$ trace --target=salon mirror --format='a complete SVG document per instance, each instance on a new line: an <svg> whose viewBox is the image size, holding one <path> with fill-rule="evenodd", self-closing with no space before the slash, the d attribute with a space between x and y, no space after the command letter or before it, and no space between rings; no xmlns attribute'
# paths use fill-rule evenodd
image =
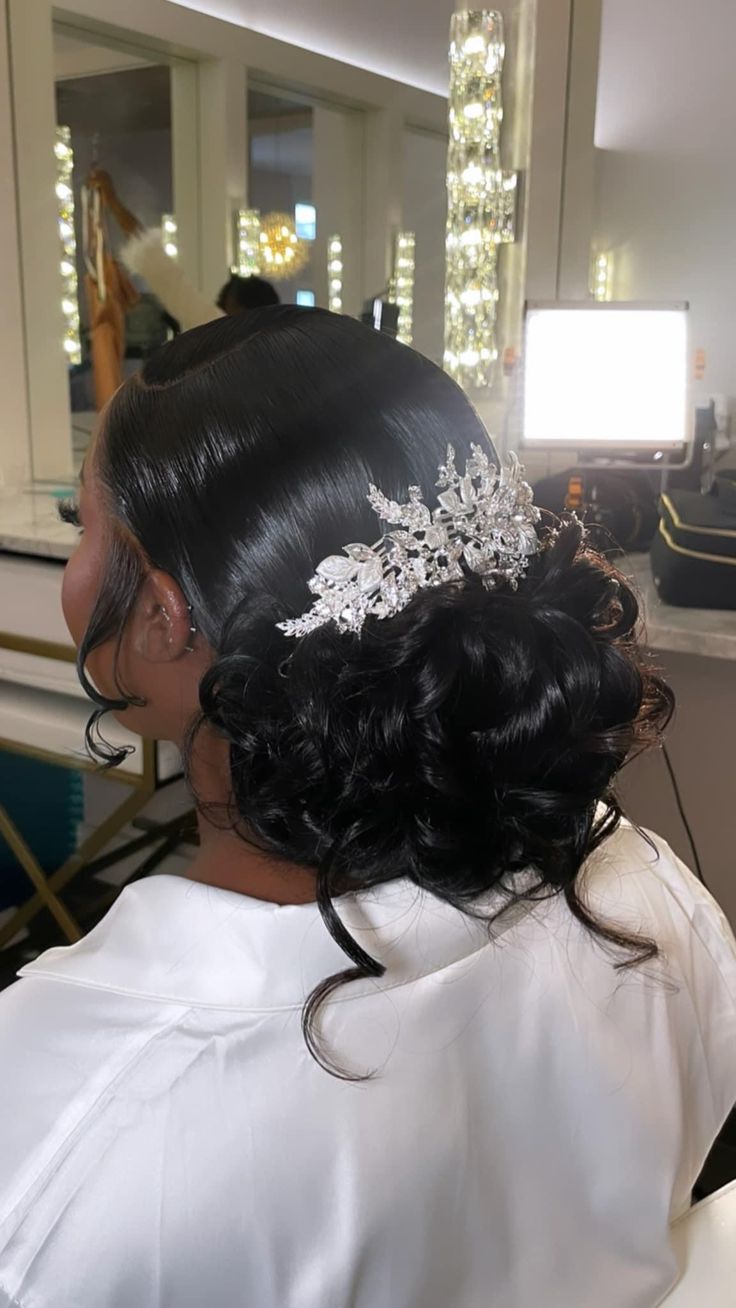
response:
<svg viewBox="0 0 736 1308"><path fill-rule="evenodd" d="M16 130L20 233L26 346L30 480L68 486L79 471L102 404L122 381L171 335L186 325L146 275L125 270L120 255L130 232L121 212L149 233L162 228L160 245L213 316L229 277L257 274L272 284L282 302L321 306L359 318L376 297L395 304L394 327L400 338L440 364L443 356L444 258L446 215L447 103L442 95L262 36L171 7L152 9L149 32L126 31L90 14L58 13L44 0L33 24L22 0L9 0L13 29L13 61L18 80L50 72L36 104L18 96ZM244 213L257 215L256 260L242 246ZM438 38L438 63L445 65L445 23Z"/></svg>
<svg viewBox="0 0 736 1308"><path fill-rule="evenodd" d="M56 121L61 134L56 146L60 167L57 189L69 185L73 194L65 216L60 195L60 237L72 236L61 266L69 371L69 391L74 471L81 465L101 403L110 386L105 379L111 368L122 380L138 368L142 359L166 340L176 325L156 298L137 278L129 278L118 261L119 250L126 238L95 182L101 177L107 178L122 202L144 227L160 227L173 208L171 75L169 66L115 45L105 45L82 32L56 24L53 33ZM72 170L67 183L63 174L65 145ZM69 262L74 262L76 278L63 275Z"/></svg>

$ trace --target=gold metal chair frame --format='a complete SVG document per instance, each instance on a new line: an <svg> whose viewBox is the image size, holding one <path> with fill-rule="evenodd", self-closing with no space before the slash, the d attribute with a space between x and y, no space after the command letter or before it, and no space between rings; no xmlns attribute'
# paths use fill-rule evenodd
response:
<svg viewBox="0 0 736 1308"><path fill-rule="evenodd" d="M71 944L80 938L83 932L59 897L60 893L79 872L92 861L109 842L134 819L150 800L158 788L156 744L150 741L143 741L143 767L140 773L126 773L123 767L110 774L104 773L91 761L24 745L19 742L0 738L0 749L78 771L90 772L128 786L132 791L59 868L47 876L5 808L0 803L0 834L32 882L35 892L27 902L18 908L0 929L0 949L45 908L51 913ZM77 655L72 647L0 632L0 647L16 651L73 663Z"/></svg>

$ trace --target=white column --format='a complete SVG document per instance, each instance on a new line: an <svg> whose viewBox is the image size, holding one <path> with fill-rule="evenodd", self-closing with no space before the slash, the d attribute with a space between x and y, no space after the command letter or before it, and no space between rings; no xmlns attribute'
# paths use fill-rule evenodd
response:
<svg viewBox="0 0 736 1308"><path fill-rule="evenodd" d="M171 84L173 207L177 222L178 232L179 263L184 273L195 286L201 287L199 147L199 87L198 66L195 61L173 60L170 68Z"/></svg>
<svg viewBox="0 0 736 1308"><path fill-rule="evenodd" d="M363 298L374 295L386 288L392 267L392 248L394 237L402 225L402 215L404 122L402 116L394 109L368 111L365 115L365 167L364 220L365 226L363 284Z"/></svg>
<svg viewBox="0 0 736 1308"><path fill-rule="evenodd" d="M3 292L0 296L0 486L13 486L30 478L31 466L26 381L26 369L19 261L19 238L17 220L17 200L12 130L9 56L7 38L7 3L3 0L0 6L0 174L6 181L0 192L0 247L4 261Z"/></svg>
<svg viewBox="0 0 736 1308"><path fill-rule="evenodd" d="M561 233L569 45L572 0L537 0L534 70L533 111L526 202L526 234L527 256L526 293L528 299L556 299L558 292L560 237Z"/></svg>
<svg viewBox="0 0 736 1308"><path fill-rule="evenodd" d="M62 347L64 329L59 268L60 257L56 195L54 71L52 32L52 10L49 0L9 0L9 19L17 176L18 209L33 477L44 480L69 480L73 467L67 362Z"/></svg>
<svg viewBox="0 0 736 1308"><path fill-rule="evenodd" d="M227 278L232 257L232 212L242 202L247 190L247 126L246 71L242 65L230 60L206 60L199 64L199 201L201 256L201 289L214 298Z"/></svg>
<svg viewBox="0 0 736 1308"><path fill-rule="evenodd" d="M343 243L343 312L356 317L362 305L363 225L363 139L364 115L356 111L329 108L318 105L314 107L312 116L313 144L312 198L317 212L317 235L312 254L316 303L324 307L328 305L327 241L332 234L340 235Z"/></svg>
<svg viewBox="0 0 736 1308"><path fill-rule="evenodd" d="M573 16L569 57L565 163L564 169L558 290L561 299L584 299L589 295L590 255L595 222L596 180L596 160L594 138L600 54L602 0L573 0Z"/></svg>

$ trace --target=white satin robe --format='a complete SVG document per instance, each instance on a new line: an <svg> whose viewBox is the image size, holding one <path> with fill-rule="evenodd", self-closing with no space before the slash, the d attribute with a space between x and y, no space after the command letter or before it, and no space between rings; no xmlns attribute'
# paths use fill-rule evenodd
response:
<svg viewBox="0 0 736 1308"><path fill-rule="evenodd" d="M300 1007L313 985L345 963L312 905L281 908L163 874L130 886L98 928L76 946L46 952L0 1000L0 1305L9 1308L459 1308L653 1308L677 1276L667 1228L684 1209L705 1155L736 1096L736 945L711 898L660 842L658 860L637 833L624 826L591 861L586 878L588 900L605 919L656 936L663 956L644 968L615 972L609 953L574 921L560 898L507 918L491 943L483 927L400 881L340 905L364 947L387 965L387 977L342 988L321 1025L328 1049L342 1066L376 1075L360 1085L333 1079L311 1059L300 1033Z"/></svg>

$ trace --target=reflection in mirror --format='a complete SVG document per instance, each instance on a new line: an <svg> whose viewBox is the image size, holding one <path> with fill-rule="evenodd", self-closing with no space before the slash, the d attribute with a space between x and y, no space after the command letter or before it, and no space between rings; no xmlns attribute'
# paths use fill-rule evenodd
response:
<svg viewBox="0 0 736 1308"><path fill-rule="evenodd" d="M250 85L248 92L247 116L249 132L248 186L249 204L260 216L260 275L272 283L282 301L308 303L310 294L316 296L314 245L317 233L317 215L313 202L313 110L308 104L275 91Z"/></svg>
<svg viewBox="0 0 736 1308"><path fill-rule="evenodd" d="M60 234L62 239L73 221L75 238L79 353L69 353L69 386L75 468L80 467L97 413L124 378L177 327L141 279L127 273L120 259L120 251L135 227L158 228L173 209L172 184L171 79L169 67L119 49L95 43L60 26L54 30L56 117L70 151L59 163L73 163L70 180L73 207ZM73 285L66 277L63 288L66 322L73 321ZM69 263L69 247L61 262Z"/></svg>

